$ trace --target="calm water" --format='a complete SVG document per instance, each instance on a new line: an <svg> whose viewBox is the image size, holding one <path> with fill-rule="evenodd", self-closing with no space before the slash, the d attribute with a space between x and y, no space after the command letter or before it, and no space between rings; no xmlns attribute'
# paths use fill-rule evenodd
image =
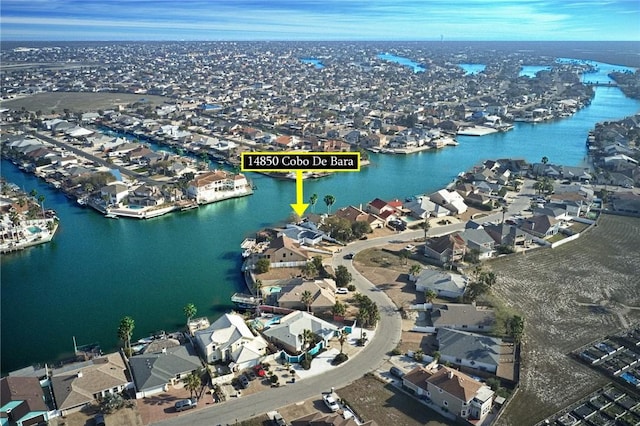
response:
<svg viewBox="0 0 640 426"><path fill-rule="evenodd" d="M290 214L290 203L295 202L295 182L274 180L258 174L249 174L258 188L254 195L145 221L106 219L92 210L81 208L34 177L22 173L9 162L2 161L2 176L28 191L35 189L46 197L45 207L56 209L61 220L61 228L52 243L2 257L1 297L1 367L4 372L34 363L57 359L72 354L72 335L80 344L98 342L108 351L118 344L116 331L120 318L128 314L136 320L135 340L159 329L174 330L184 323L183 306L191 301L197 305L199 314L214 318L231 308L230 294L244 288L240 273L240 241L260 228L284 221ZM518 123L514 131L480 137L459 137L460 146L412 155L371 155L373 164L360 172L342 173L320 180L304 182L304 195L306 199L313 193L319 194L316 212L327 211L322 199L327 193L337 197L334 209L351 204L364 204L374 198L393 199L433 191L449 183L457 174L484 159L515 157L537 162L545 155L553 162L576 166L585 162L585 138L596 122L621 118L640 111L640 102L625 98L617 88L598 87L592 104L569 119L541 124Z"/></svg>
<svg viewBox="0 0 640 426"><path fill-rule="evenodd" d="M545 70L549 70L552 68L548 66L541 66L525 65L527 66L522 66L520 72L519 71L519 76L526 76L532 78L536 77L536 74L540 71Z"/></svg>
<svg viewBox="0 0 640 426"><path fill-rule="evenodd" d="M414 73L424 72L426 69L423 65L415 62L407 58L394 55L387 53L382 53L377 55L378 58L384 60L394 62L399 64L413 69Z"/></svg>
<svg viewBox="0 0 640 426"><path fill-rule="evenodd" d="M476 64L463 63L457 65L464 70L466 74L466 75L470 75L477 74L483 71L486 67L486 65L482 64Z"/></svg>

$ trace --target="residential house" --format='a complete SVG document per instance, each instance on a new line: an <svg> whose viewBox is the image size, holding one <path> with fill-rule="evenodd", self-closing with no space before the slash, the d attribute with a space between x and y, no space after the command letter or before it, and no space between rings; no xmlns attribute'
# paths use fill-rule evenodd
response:
<svg viewBox="0 0 640 426"><path fill-rule="evenodd" d="M49 421L49 409L45 403L43 389L38 378L34 377L14 377L10 376L0 379L0 424L5 425L27 426L45 424Z"/></svg>
<svg viewBox="0 0 640 426"><path fill-rule="evenodd" d="M131 195L129 197L129 204L137 206L157 206L163 204L165 200L164 196L158 186L149 185L141 185L133 190Z"/></svg>
<svg viewBox="0 0 640 426"><path fill-rule="evenodd" d="M202 363L191 343L172 347L164 348L156 352L150 352L130 357L129 363L135 386L137 393L137 398L142 398L162 392L167 391L170 386L174 386L182 379L192 372L198 370L202 367Z"/></svg>
<svg viewBox="0 0 640 426"><path fill-rule="evenodd" d="M403 203L397 199L390 202L387 202L378 198L376 198L367 204L367 211L375 215L379 216L386 212L397 213L403 207Z"/></svg>
<svg viewBox="0 0 640 426"><path fill-rule="evenodd" d="M491 236L483 229L467 229L457 234L463 239L466 245L468 251L477 250L479 254L479 259L487 259L493 256L495 252L495 242Z"/></svg>
<svg viewBox="0 0 640 426"><path fill-rule="evenodd" d="M634 216L640 216L640 195L629 192L626 193L620 192L613 195L610 201L611 209L616 213L625 215Z"/></svg>
<svg viewBox="0 0 640 426"><path fill-rule="evenodd" d="M412 390L419 396L424 396L430 399L432 404L455 415L459 420L465 420L474 425L481 425L491 411L494 394L490 387L459 371L445 366L431 365L426 367L418 366L403 377L403 385Z"/></svg>
<svg viewBox="0 0 640 426"><path fill-rule="evenodd" d="M365 212L359 208L352 206L347 206L336 211L334 216L346 219L352 222L360 221L369 223L369 224L372 229L381 228L385 226L385 221L381 218L366 212Z"/></svg>
<svg viewBox="0 0 640 426"><path fill-rule="evenodd" d="M271 267L293 267L304 266L310 259L309 254L298 245L290 238L284 235L281 235L271 241L269 247L262 253L261 257L269 259Z"/></svg>
<svg viewBox="0 0 640 426"><path fill-rule="evenodd" d="M309 229L309 228L293 224L287 224L284 230L279 231L278 236L284 235L301 245L313 246L319 244L322 240L324 235L321 231Z"/></svg>
<svg viewBox="0 0 640 426"><path fill-rule="evenodd" d="M461 214L465 212L468 208L464 201L462 196L458 193L454 191L452 192L445 189L442 189L430 195L430 199L437 204L441 205L449 210L454 214Z"/></svg>
<svg viewBox="0 0 640 426"><path fill-rule="evenodd" d="M53 370L51 376L51 384L57 408L64 415L79 411L84 407L95 403L99 399L110 393L115 394L131 387L131 383L126 373L126 365L121 353L113 353L103 357Z"/></svg>
<svg viewBox="0 0 640 426"><path fill-rule="evenodd" d="M271 342L283 348L289 353L296 354L302 352L305 343L303 337L305 330L309 330L317 336L326 348L330 339L334 337L338 331L338 327L312 315L303 311L294 311L281 318L279 323L271 326L263 331L263 335Z"/></svg>
<svg viewBox="0 0 640 426"><path fill-rule="evenodd" d="M330 311L335 304L336 300L335 296L336 286L334 280L318 280L314 281L306 281L299 284L294 284L282 287L277 299L278 306L290 309L307 310L307 306L302 301L302 295L306 290L311 294L312 298L309 310L315 314L325 313Z"/></svg>
<svg viewBox="0 0 640 426"><path fill-rule="evenodd" d="M462 261L466 252L466 244L463 238L456 234L449 234L443 236L432 238L426 241L424 248L424 252L425 256L431 259L440 265L451 264L457 262Z"/></svg>
<svg viewBox="0 0 640 426"><path fill-rule="evenodd" d="M449 215L451 213L447 209L433 202L427 197L420 196L407 202L405 202L403 208L409 211L411 216L417 219L426 219L431 216L436 217L441 217Z"/></svg>
<svg viewBox="0 0 640 426"><path fill-rule="evenodd" d="M195 331L195 343L206 363L221 362L233 362L232 368L240 370L257 365L266 354L267 343L262 336L257 336L252 333L242 316L237 314L224 314L206 329Z"/></svg>
<svg viewBox="0 0 640 426"><path fill-rule="evenodd" d="M461 304L450 303L442 305L434 306L431 312L431 319L433 326L437 329L445 327L451 329L480 332L487 332L491 331L495 324L495 314L493 310L483 307L478 307L473 304Z"/></svg>
<svg viewBox="0 0 640 426"><path fill-rule="evenodd" d="M501 339L469 332L442 327L437 330L438 351L441 353L441 361L476 369L496 374L502 358L506 358L513 352L513 348L506 347L503 343Z"/></svg>
<svg viewBox="0 0 640 426"><path fill-rule="evenodd" d="M543 238L557 234L559 230L560 221L557 220L552 217L545 215L534 215L524 221L520 227L523 230L536 237Z"/></svg>
<svg viewBox="0 0 640 426"><path fill-rule="evenodd" d="M528 247L532 241L531 235L524 231L513 225L502 223L504 224L492 224L484 227L485 232L494 240L495 244L505 246L511 247L514 249L518 247Z"/></svg>
<svg viewBox="0 0 640 426"><path fill-rule="evenodd" d="M197 203L202 204L213 202L229 198L250 194L251 192L248 187L248 183L244 175L240 174L235 175L222 170L214 170L199 175L189 182L187 189L188 196L196 200Z"/></svg>
<svg viewBox="0 0 640 426"><path fill-rule="evenodd" d="M119 205L129 194L129 190L128 186L122 183L117 181L109 184L105 186L100 189L100 194L103 199L107 199L107 205Z"/></svg>
<svg viewBox="0 0 640 426"><path fill-rule="evenodd" d="M468 282L467 277L460 275L433 269L423 269L418 276L410 275L410 280L415 281L416 291L423 292L430 290L434 291L438 297L456 299L463 296Z"/></svg>

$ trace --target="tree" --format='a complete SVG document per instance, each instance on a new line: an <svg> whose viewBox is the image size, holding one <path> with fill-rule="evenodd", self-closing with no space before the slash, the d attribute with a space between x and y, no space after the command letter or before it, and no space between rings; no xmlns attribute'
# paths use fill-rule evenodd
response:
<svg viewBox="0 0 640 426"><path fill-rule="evenodd" d="M256 262L255 266L255 270L257 274L260 274L268 272L270 268L270 263L269 259L265 258L261 258Z"/></svg>
<svg viewBox="0 0 640 426"><path fill-rule="evenodd" d="M190 391L190 398L193 398L194 394L202 385L201 377L198 371L192 371L189 375L184 378L184 387Z"/></svg>
<svg viewBox="0 0 640 426"><path fill-rule="evenodd" d="M301 302L305 305L307 312L310 312L310 307L314 300L313 301L313 296L311 292L308 290L306 290L302 292L301 297Z"/></svg>
<svg viewBox="0 0 640 426"><path fill-rule="evenodd" d="M135 327L135 322L130 316L126 316L121 319L118 329L118 335L119 339L123 341L126 356L131 356L131 339L133 331Z"/></svg>
<svg viewBox="0 0 640 426"><path fill-rule="evenodd" d="M351 282L353 278L351 274L348 270L344 265L339 265L336 269L336 273L335 271L336 277L336 285L339 287L345 287Z"/></svg>
<svg viewBox="0 0 640 426"><path fill-rule="evenodd" d="M306 277L315 277L317 273L318 272L314 263L312 262L308 262L302 267L302 271Z"/></svg>
<svg viewBox="0 0 640 426"><path fill-rule="evenodd" d="M318 196L315 192L314 194L312 194L309 200L310 203L312 208L312 210L315 214L315 206L318 200Z"/></svg>
<svg viewBox="0 0 640 426"><path fill-rule="evenodd" d="M400 260L403 265L407 264L409 256L409 251L404 249L400 251L399 256Z"/></svg>
<svg viewBox="0 0 640 426"><path fill-rule="evenodd" d="M415 361L421 362L423 361L424 351L420 348L414 352L414 357Z"/></svg>
<svg viewBox="0 0 640 426"><path fill-rule="evenodd" d="M309 329L304 329L302 337L303 339L305 351L305 357L309 356L308 352L311 348L313 345L315 341L315 334Z"/></svg>
<svg viewBox="0 0 640 426"><path fill-rule="evenodd" d="M508 322L507 327L508 325L508 331L509 335L513 338L516 343L520 343L524 332L524 327L525 325L524 318L518 315L514 315Z"/></svg>
<svg viewBox="0 0 640 426"><path fill-rule="evenodd" d="M425 242L427 239L427 234L431 227L430 223L428 220L428 218L425 218L424 223L423 221L420 225L420 228L424 230L424 236Z"/></svg>
<svg viewBox="0 0 640 426"><path fill-rule="evenodd" d="M327 213L330 214L330 210L332 205L335 203L336 199L333 195L325 195L324 200L324 201L327 206Z"/></svg>
<svg viewBox="0 0 640 426"><path fill-rule="evenodd" d="M502 209L502 221L503 225L504 223L505 218L504 220L505 215L508 211L508 210L507 206L503 206Z"/></svg>
<svg viewBox="0 0 640 426"><path fill-rule="evenodd" d="M410 269L409 273L413 276L416 276L420 274L422 270L422 266L418 264L413 264Z"/></svg>
<svg viewBox="0 0 640 426"><path fill-rule="evenodd" d="M355 221L351 223L351 228L352 234L354 238L360 238L364 235L368 233L371 233L372 231L371 227L369 223L365 221Z"/></svg>
<svg viewBox="0 0 640 426"><path fill-rule="evenodd" d="M187 325L193 317L197 314L197 309L194 303L188 303L188 304L184 306L183 310L184 314L186 317L187 321Z"/></svg>
<svg viewBox="0 0 640 426"><path fill-rule="evenodd" d="M547 156L543 156L541 160L541 163L545 165L549 162L549 158Z"/></svg>
<svg viewBox="0 0 640 426"><path fill-rule="evenodd" d="M333 216L324 220L324 222L321 226L321 229L334 238L338 240L347 242L352 240L353 236L352 223L347 219Z"/></svg>
<svg viewBox="0 0 640 426"><path fill-rule="evenodd" d="M425 299L427 302L428 303L432 303L435 298L437 297L437 293L431 289L427 289L425 292Z"/></svg>
<svg viewBox="0 0 640 426"><path fill-rule="evenodd" d="M258 296L260 296L262 295L261 291L263 286L263 284L262 280L258 279L256 279L253 285L253 288L255 292Z"/></svg>
<svg viewBox="0 0 640 426"><path fill-rule="evenodd" d="M343 316L346 312L346 308L344 304L337 300L332 308L332 314L336 316Z"/></svg>
<svg viewBox="0 0 640 426"><path fill-rule="evenodd" d="M439 362L441 358L441 353L438 351L434 351L432 355L436 363L440 363Z"/></svg>

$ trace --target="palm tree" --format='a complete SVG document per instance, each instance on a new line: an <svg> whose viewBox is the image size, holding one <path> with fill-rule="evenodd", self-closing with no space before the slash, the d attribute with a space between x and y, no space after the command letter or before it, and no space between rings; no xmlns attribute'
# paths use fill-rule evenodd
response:
<svg viewBox="0 0 640 426"><path fill-rule="evenodd" d="M329 215L331 206L335 203L336 199L333 195L325 195L324 200L324 201L327 206L327 211Z"/></svg>
<svg viewBox="0 0 640 426"><path fill-rule="evenodd" d="M413 264L410 269L409 273L413 276L417 276L422 270L422 269L421 265L417 264Z"/></svg>
<svg viewBox="0 0 640 426"><path fill-rule="evenodd" d="M427 302L428 303L432 303L435 298L437 297L437 293L433 290L431 289L427 289L425 292L425 299Z"/></svg>
<svg viewBox="0 0 640 426"><path fill-rule="evenodd" d="M438 351L434 351L432 355L436 363L439 363L441 357L441 353Z"/></svg>
<svg viewBox="0 0 640 426"><path fill-rule="evenodd" d="M516 343L520 343L524 332L524 318L518 315L514 315L508 322L508 327L509 333L513 338Z"/></svg>
<svg viewBox="0 0 640 426"><path fill-rule="evenodd" d="M549 162L549 158L547 156L543 156L541 160L541 163L545 165Z"/></svg>
<svg viewBox="0 0 640 426"><path fill-rule="evenodd" d="M308 290L306 290L302 292L301 298L301 302L306 306L307 312L310 312L310 307L313 302L313 297L312 293Z"/></svg>
<svg viewBox="0 0 640 426"><path fill-rule="evenodd" d="M192 318L197 314L197 309L194 303L188 303L188 304L184 306L183 311L187 319L187 326Z"/></svg>
<svg viewBox="0 0 640 426"><path fill-rule="evenodd" d="M340 344L340 354L343 354L343 346L346 341L348 337L348 332L344 329L342 329L338 337L338 340Z"/></svg>
<svg viewBox="0 0 640 426"><path fill-rule="evenodd" d="M126 356L131 356L131 339L133 331L135 327L135 322L130 316L126 316L121 319L118 329L118 335L119 339L123 341L125 346L125 352Z"/></svg>
<svg viewBox="0 0 640 426"><path fill-rule="evenodd" d="M44 205L45 196L41 194L37 197L38 201L40 204L42 210L43 218L43 219L45 218Z"/></svg>
<svg viewBox="0 0 640 426"><path fill-rule="evenodd" d="M502 222L504 225L504 219L505 215L508 211L508 210L507 206L503 206L502 209Z"/></svg>
<svg viewBox="0 0 640 426"><path fill-rule="evenodd" d="M312 194L309 200L312 207L312 210L315 214L315 206L317 202L318 198L318 196L315 192L314 194Z"/></svg>
<svg viewBox="0 0 640 426"><path fill-rule="evenodd" d="M333 315L339 316L343 316L346 312L346 308L344 304L337 300L332 308L332 311Z"/></svg>
<svg viewBox="0 0 640 426"><path fill-rule="evenodd" d="M261 292L263 285L262 281L260 279L256 279L253 285L253 288L257 296L262 296L262 292Z"/></svg>
<svg viewBox="0 0 640 426"><path fill-rule="evenodd" d="M312 345L315 340L315 335L312 331L308 329L304 329L302 337L304 342L305 352L305 357L309 357L309 349L310 351Z"/></svg>
<svg viewBox="0 0 640 426"><path fill-rule="evenodd" d="M190 391L190 398L193 398L194 394L202 385L201 378L198 371L194 369L189 375L185 377L184 382L184 387Z"/></svg>
<svg viewBox="0 0 640 426"><path fill-rule="evenodd" d="M429 224L428 218L425 218L424 222L420 225L421 229L425 230L424 231L424 236L425 242L427 239L427 234L431 227L430 222Z"/></svg>

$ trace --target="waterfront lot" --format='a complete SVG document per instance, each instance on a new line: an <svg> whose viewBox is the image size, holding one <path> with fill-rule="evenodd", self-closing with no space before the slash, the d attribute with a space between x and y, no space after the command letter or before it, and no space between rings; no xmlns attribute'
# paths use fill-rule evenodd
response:
<svg viewBox="0 0 640 426"><path fill-rule="evenodd" d="M608 381L604 376L573 360L568 356L569 352L596 339L615 332L640 319L640 311L632 308L640 306L640 291L637 278L640 274L637 248L640 243L640 220L632 218L604 215L598 225L575 241L555 249L544 249L499 259L488 264L499 277L493 292L506 303L523 314L527 320L523 351L523 367L519 393L509 405L499 424L506 425L523 425L523 419L532 424L600 387Z"/></svg>

